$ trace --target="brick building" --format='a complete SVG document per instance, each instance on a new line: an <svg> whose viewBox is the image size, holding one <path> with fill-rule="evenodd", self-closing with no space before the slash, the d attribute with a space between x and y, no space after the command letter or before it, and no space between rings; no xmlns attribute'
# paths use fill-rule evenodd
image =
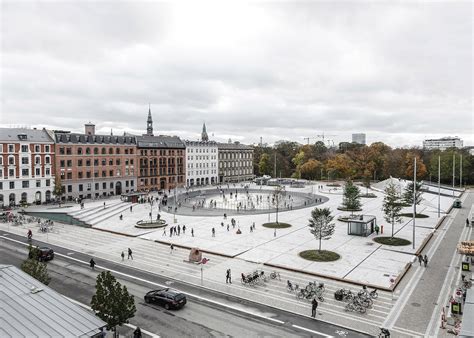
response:
<svg viewBox="0 0 474 338"><path fill-rule="evenodd" d="M137 136L138 172L138 191L152 191L165 190L183 186L185 182L185 144L178 136L166 136L164 135L154 136L153 131L153 123L151 113L151 109L149 109L147 121L147 134L141 136Z"/></svg>
<svg viewBox="0 0 474 338"><path fill-rule="evenodd" d="M21 203L34 203L47 202L53 198L52 193L54 189L54 145L53 140L45 129L41 130L21 128L0 128L0 207L10 205L17 205Z"/></svg>
<svg viewBox="0 0 474 338"><path fill-rule="evenodd" d="M112 196L135 191L137 184L137 159L136 136L95 135L95 126L89 123L85 125L85 134L80 134L60 131L54 132L56 158L55 162L56 174L60 177L64 193L63 198L68 200L76 198L96 198L100 196Z"/></svg>

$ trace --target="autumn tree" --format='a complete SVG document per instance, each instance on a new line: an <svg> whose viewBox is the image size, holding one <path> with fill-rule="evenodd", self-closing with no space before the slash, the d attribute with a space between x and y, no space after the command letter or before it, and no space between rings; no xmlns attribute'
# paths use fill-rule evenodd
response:
<svg viewBox="0 0 474 338"><path fill-rule="evenodd" d="M301 175L303 178L313 180L317 178L318 172L321 167L321 162L317 160L314 159L310 159L302 165L300 167L300 171Z"/></svg>
<svg viewBox="0 0 474 338"><path fill-rule="evenodd" d="M335 174L336 177L343 178L350 178L353 172L353 163L349 156L345 154L338 154L327 161L326 166L326 170Z"/></svg>
<svg viewBox="0 0 474 338"><path fill-rule="evenodd" d="M386 221L391 223L392 227L392 231L391 236L393 239L394 233L394 226L395 222L401 222L401 218L400 213L403 207L398 189L392 181L385 187L385 195L382 208L384 213L384 217Z"/></svg>
<svg viewBox="0 0 474 338"><path fill-rule="evenodd" d="M293 157L292 162L296 167L296 169L295 173L297 178L301 178L301 167L304 163L305 153L301 150Z"/></svg>
<svg viewBox="0 0 474 338"><path fill-rule="evenodd" d="M314 208L311 213L311 218L308 220L309 224L310 231L315 237L319 242L319 247L318 251L321 252L321 245L322 239L328 239L334 234L335 230L335 224L332 222L334 218L331 214L330 208Z"/></svg>
<svg viewBox="0 0 474 338"><path fill-rule="evenodd" d="M97 276L96 285L96 292L93 296L91 302L91 307L98 317L106 322L108 330L113 330L115 335L117 335L116 327L121 325L127 323L130 318L134 317L136 310L133 295L129 294L126 286L122 286L109 271L103 271Z"/></svg>
<svg viewBox="0 0 474 338"><path fill-rule="evenodd" d="M407 178L412 178L414 173L414 158L416 158L416 175L417 179L421 179L425 177L427 170L425 165L419 155L411 152L406 154L405 163L406 169L405 174Z"/></svg>

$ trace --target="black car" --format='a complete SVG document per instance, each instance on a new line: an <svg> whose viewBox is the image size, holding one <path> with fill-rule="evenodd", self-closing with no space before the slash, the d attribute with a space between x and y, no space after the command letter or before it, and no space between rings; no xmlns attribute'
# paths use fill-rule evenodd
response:
<svg viewBox="0 0 474 338"><path fill-rule="evenodd" d="M37 257L39 261L45 261L52 260L54 257L54 250L48 247L39 247L35 249L38 250L38 257ZM29 254L29 258L31 258L33 257L33 253L31 251Z"/></svg>
<svg viewBox="0 0 474 338"><path fill-rule="evenodd" d="M177 309L181 308L187 303L186 297L184 294L168 288L163 289L154 290L147 293L144 297L145 303L152 303L164 306L166 310L172 308Z"/></svg>

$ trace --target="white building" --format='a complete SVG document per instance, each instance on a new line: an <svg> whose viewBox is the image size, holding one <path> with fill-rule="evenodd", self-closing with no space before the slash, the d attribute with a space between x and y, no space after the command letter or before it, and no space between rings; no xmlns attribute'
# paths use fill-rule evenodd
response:
<svg viewBox="0 0 474 338"><path fill-rule="evenodd" d="M460 138L456 136L457 137L446 137L438 139L428 139L423 141L423 148L429 150L434 150L438 149L441 150L445 150L449 148L457 148L459 149L463 147L463 142Z"/></svg>
<svg viewBox="0 0 474 338"><path fill-rule="evenodd" d="M206 127L204 123L202 134L201 141L185 141L186 147L186 187L214 184L218 183L218 149L216 141L209 141L206 130Z"/></svg>
<svg viewBox="0 0 474 338"><path fill-rule="evenodd" d="M52 199L54 187L54 172L53 168L54 158L54 144L53 140L45 129L41 130L20 128L0 128L0 207L5 205L17 205L21 203L35 203L46 202Z"/></svg>
<svg viewBox="0 0 474 338"><path fill-rule="evenodd" d="M366 134L364 133L355 133L353 134L352 135L352 142L354 143L361 144L365 145L366 143Z"/></svg>

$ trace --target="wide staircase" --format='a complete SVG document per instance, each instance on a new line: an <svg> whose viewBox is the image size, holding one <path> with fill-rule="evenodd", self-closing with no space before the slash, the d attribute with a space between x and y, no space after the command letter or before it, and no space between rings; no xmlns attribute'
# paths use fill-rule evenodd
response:
<svg viewBox="0 0 474 338"><path fill-rule="evenodd" d="M130 208L131 205L134 205L130 202L125 202L118 200L112 202L108 201L105 207L102 205L71 212L70 215L75 218L91 226L95 225L113 216L117 216Z"/></svg>

